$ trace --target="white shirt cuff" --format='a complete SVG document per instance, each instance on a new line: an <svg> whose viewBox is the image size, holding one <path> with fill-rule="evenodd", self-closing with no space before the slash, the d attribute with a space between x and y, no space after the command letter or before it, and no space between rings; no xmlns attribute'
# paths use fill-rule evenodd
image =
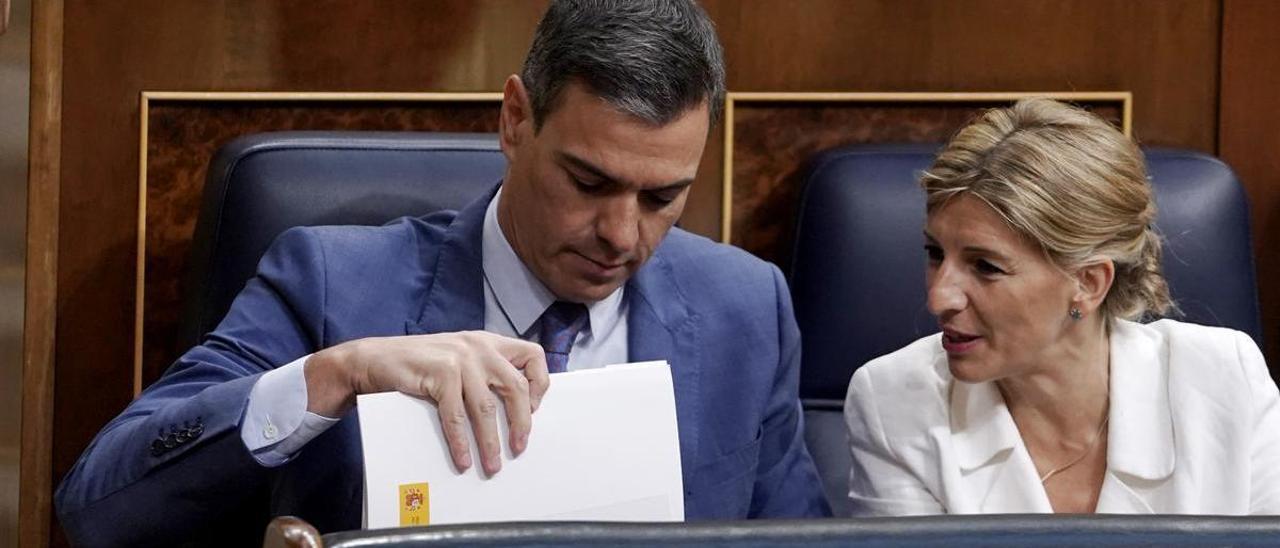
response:
<svg viewBox="0 0 1280 548"><path fill-rule="evenodd" d="M260 464L270 467L282 465L292 459L306 443L337 423L338 419L329 418L306 411L308 399L304 367L310 354L262 375L251 390L244 418L241 425L241 437L246 447Z"/></svg>

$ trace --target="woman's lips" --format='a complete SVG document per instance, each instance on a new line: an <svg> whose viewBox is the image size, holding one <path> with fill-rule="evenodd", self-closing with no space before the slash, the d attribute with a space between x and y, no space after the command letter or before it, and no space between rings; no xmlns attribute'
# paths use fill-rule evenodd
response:
<svg viewBox="0 0 1280 548"><path fill-rule="evenodd" d="M944 329L943 333L942 342L944 350L950 354L963 354L971 351L982 341L982 337L958 331Z"/></svg>

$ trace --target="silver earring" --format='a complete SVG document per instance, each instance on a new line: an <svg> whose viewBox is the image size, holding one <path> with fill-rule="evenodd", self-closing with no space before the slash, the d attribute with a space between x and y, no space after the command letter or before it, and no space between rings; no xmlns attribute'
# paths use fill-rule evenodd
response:
<svg viewBox="0 0 1280 548"><path fill-rule="evenodd" d="M1073 321L1079 321L1083 316L1082 312L1078 308L1072 307L1069 311L1069 315Z"/></svg>

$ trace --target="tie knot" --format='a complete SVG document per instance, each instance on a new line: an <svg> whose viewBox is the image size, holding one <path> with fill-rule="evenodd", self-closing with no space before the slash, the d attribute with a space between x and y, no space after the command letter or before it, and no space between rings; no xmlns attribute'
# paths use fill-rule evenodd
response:
<svg viewBox="0 0 1280 548"><path fill-rule="evenodd" d="M542 317L542 345L547 355L550 372L561 372L566 370L568 355L577 336L586 325L588 318L588 311L584 304L561 301L557 301L547 308Z"/></svg>

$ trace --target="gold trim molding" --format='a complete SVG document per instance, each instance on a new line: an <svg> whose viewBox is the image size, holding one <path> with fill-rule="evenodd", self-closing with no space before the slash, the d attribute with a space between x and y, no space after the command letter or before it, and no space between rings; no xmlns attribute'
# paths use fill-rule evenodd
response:
<svg viewBox="0 0 1280 548"><path fill-rule="evenodd" d="M1029 97L1044 97L1062 101L1093 102L1111 101L1120 103L1122 112L1122 132L1131 137L1132 108L1132 93L1127 91L1099 92L730 92L726 94L724 109L724 139L722 189L721 241L728 244L732 242L733 196L733 175L735 108L738 103L782 102L803 103L867 103L888 102L911 103L979 103L1012 102Z"/></svg>

